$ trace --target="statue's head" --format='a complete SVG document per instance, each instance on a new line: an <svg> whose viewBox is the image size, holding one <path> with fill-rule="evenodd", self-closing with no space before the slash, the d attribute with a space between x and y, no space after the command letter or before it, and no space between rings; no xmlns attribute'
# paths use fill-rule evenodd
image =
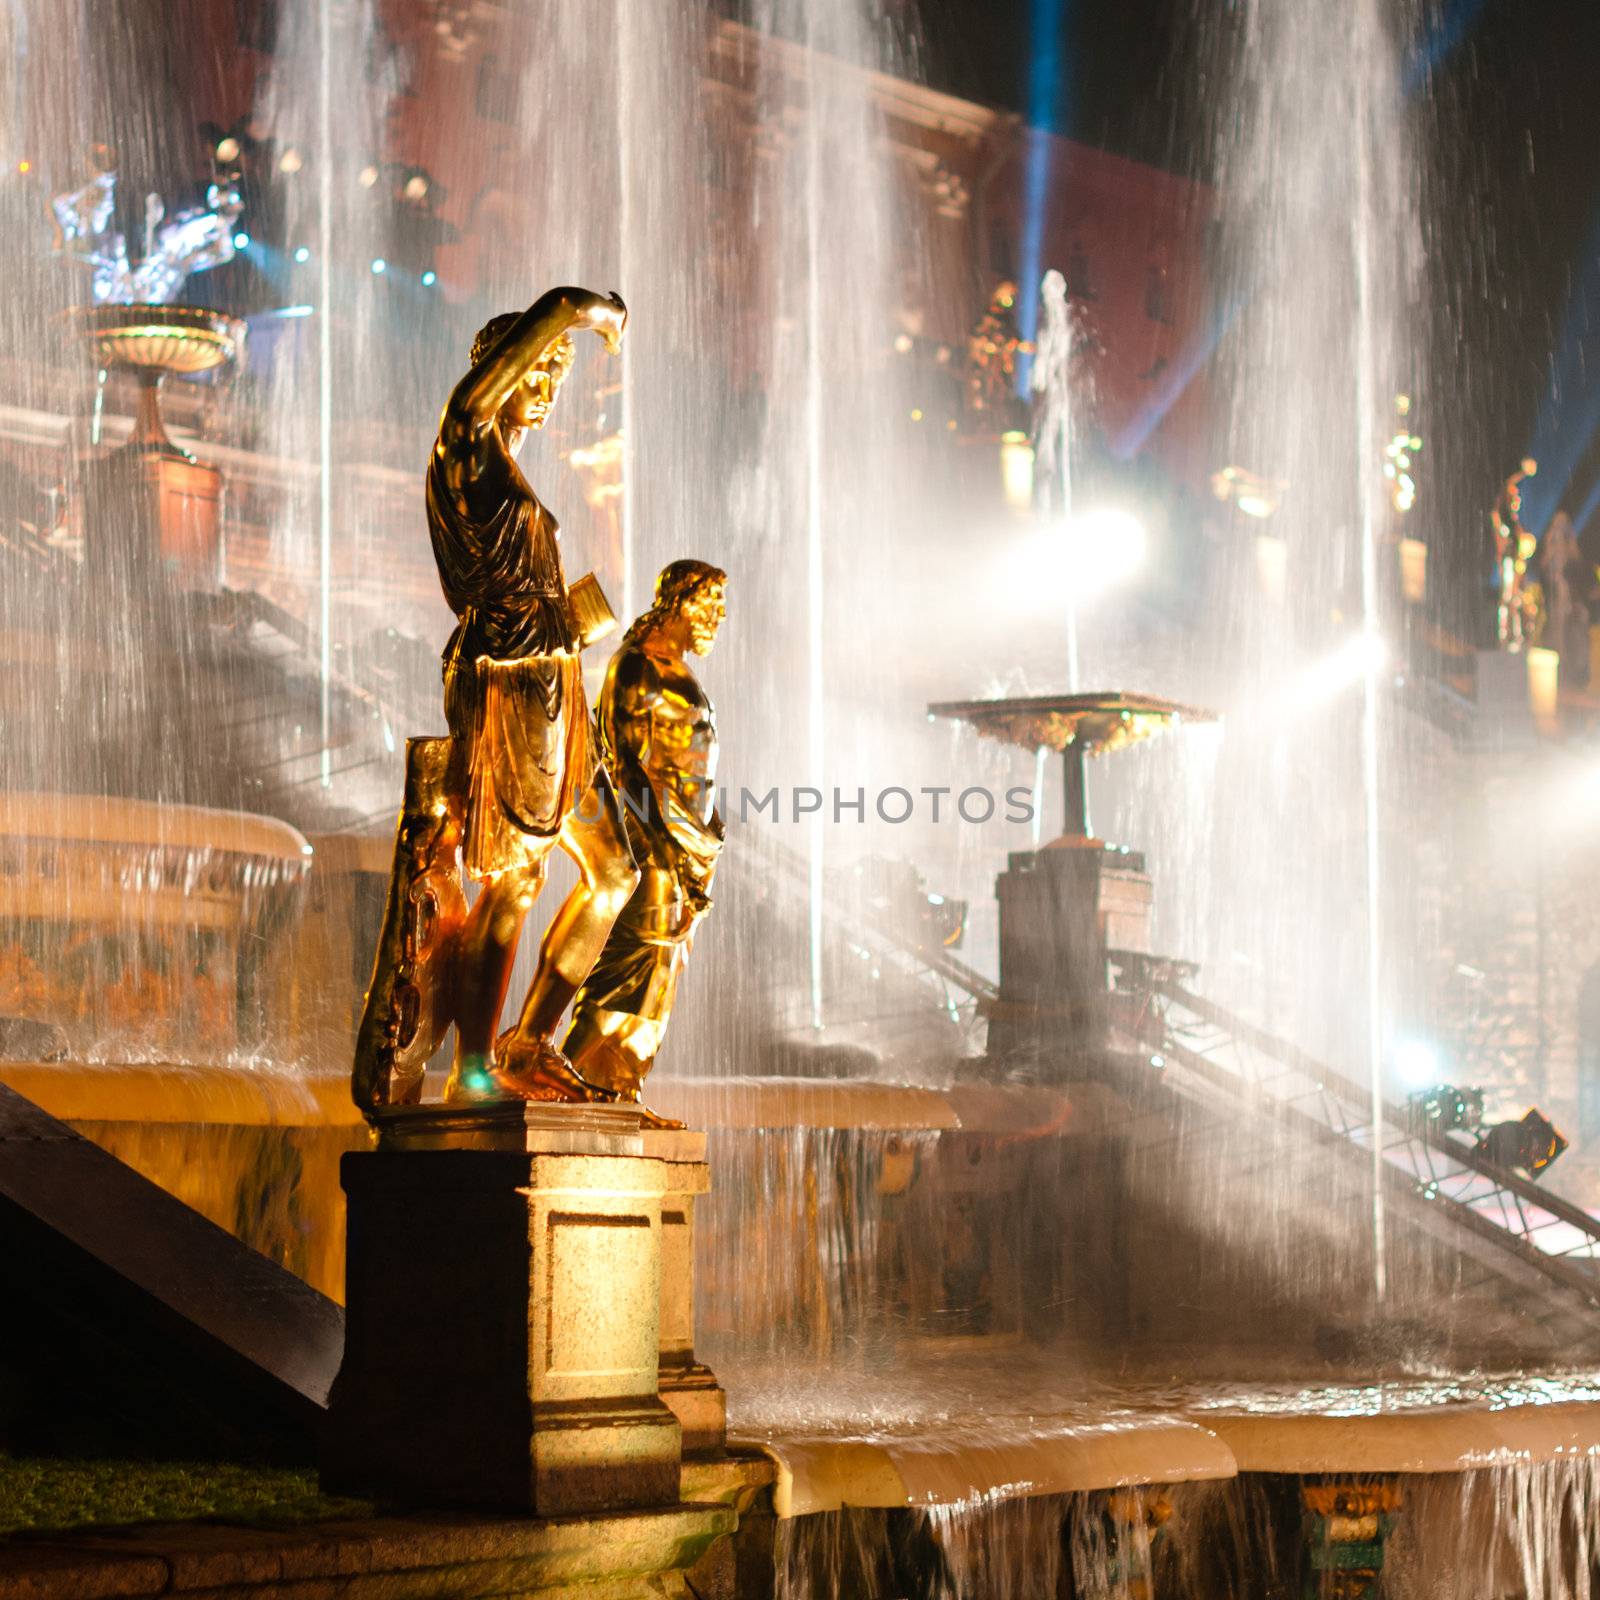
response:
<svg viewBox="0 0 1600 1600"><path fill-rule="evenodd" d="M678 647L701 657L709 655L726 614L725 591L727 576L723 570L700 560L686 559L671 562L657 577L654 601L644 621Z"/></svg>
<svg viewBox="0 0 1600 1600"><path fill-rule="evenodd" d="M512 393L501 409L502 426L510 443L515 444L526 431L542 429L574 359L574 345L569 335L563 333L547 347L524 379ZM503 313L491 319L477 334L472 345L471 363L474 367L494 348L519 319L519 313Z"/></svg>

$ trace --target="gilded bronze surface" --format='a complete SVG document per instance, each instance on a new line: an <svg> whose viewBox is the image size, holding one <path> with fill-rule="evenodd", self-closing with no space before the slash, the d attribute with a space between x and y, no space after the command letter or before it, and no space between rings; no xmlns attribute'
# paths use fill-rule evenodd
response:
<svg viewBox="0 0 1600 1600"><path fill-rule="evenodd" d="M562 1047L583 1080L634 1104L663 1040L696 928L711 908L710 886L723 841L723 825L713 802L718 745L713 706L685 658L709 654L725 614L725 574L707 563L687 560L671 563L658 577L654 604L632 625L609 666L597 711L603 759L624 797L628 835L642 875L575 1001L573 1022Z"/></svg>
<svg viewBox="0 0 1600 1600"><path fill-rule="evenodd" d="M1074 746L1090 756L1114 751L1142 740L1180 722L1201 723L1217 721L1214 712L1149 695L1115 691L931 704L928 714L967 722L984 736L1034 751L1044 747L1061 753Z"/></svg>
<svg viewBox="0 0 1600 1600"><path fill-rule="evenodd" d="M495 318L477 336L469 370L445 406L425 483L429 531L446 599L459 620L442 658L448 739L413 741L385 923L358 1040L352 1092L364 1111L418 1099L423 1064L452 1024L457 1037L446 1099L610 1100L612 1094L584 1082L550 1041L639 879L616 793L597 761L579 662L580 649L603 630L609 610L591 577L567 590L553 519L516 466L526 433L542 428L575 356L573 333L588 328L616 352L627 320L621 299L566 287L548 292L524 312ZM576 861L581 879L547 928L533 982L514 1027L495 1037L523 924L543 885L548 854L559 845ZM470 909L460 880L463 871L480 885Z"/></svg>
<svg viewBox="0 0 1600 1600"><path fill-rule="evenodd" d="M456 862L463 829L463 787L457 767L461 754L454 739L434 737L407 740L405 795L398 827L395 862L387 897L372 987L366 1001L356 1048L353 1094L359 1107L414 1104L420 1100L425 1066L449 1028L447 955L467 916L467 903Z"/></svg>

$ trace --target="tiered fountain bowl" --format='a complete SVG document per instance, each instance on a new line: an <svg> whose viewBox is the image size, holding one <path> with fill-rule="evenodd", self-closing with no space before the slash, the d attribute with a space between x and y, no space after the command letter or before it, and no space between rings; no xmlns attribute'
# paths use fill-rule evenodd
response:
<svg viewBox="0 0 1600 1600"><path fill-rule="evenodd" d="M1047 748L1064 756L1065 830L1060 843L1096 843L1089 834L1084 758L1125 748L1180 725L1219 721L1215 712L1146 694L1121 691L1091 692L930 704L928 716L957 720L973 726L980 735L1034 752Z"/></svg>
<svg viewBox="0 0 1600 1600"><path fill-rule="evenodd" d="M164 428L159 407L159 388L169 373L192 377L238 359L244 347L247 326L242 320L209 309L186 306L147 304L99 304L69 310L66 321L75 334L89 344L99 369L118 369L134 373L141 387L138 415L128 449L189 458L187 453L171 441Z"/></svg>

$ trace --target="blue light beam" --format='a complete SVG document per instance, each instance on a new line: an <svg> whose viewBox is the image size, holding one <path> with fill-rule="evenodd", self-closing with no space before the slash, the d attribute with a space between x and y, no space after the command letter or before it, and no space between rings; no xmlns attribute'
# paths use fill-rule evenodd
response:
<svg viewBox="0 0 1600 1600"><path fill-rule="evenodd" d="M1402 90L1406 97L1413 97L1426 87L1434 73L1467 36L1484 8L1485 0L1446 0L1433 24L1419 41L1405 64L1402 75Z"/></svg>
<svg viewBox="0 0 1600 1600"><path fill-rule="evenodd" d="M1022 337L1031 341L1037 333L1039 287L1043 268L1042 256L1050 188L1055 177L1052 138L1059 128L1059 111L1064 85L1062 35L1068 0L1031 0L1028 82L1028 116L1024 178L1024 208L1019 268L1017 314ZM1023 356L1017 363L1017 393L1027 395L1031 370L1031 357Z"/></svg>

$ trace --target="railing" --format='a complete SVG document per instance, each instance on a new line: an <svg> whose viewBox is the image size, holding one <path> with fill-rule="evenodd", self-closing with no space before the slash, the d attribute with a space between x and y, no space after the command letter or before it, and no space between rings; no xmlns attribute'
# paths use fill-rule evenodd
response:
<svg viewBox="0 0 1600 1600"><path fill-rule="evenodd" d="M1124 952L1109 953L1119 975L1114 995L1117 1027L1152 1053L1153 1066L1175 1065L1252 1109L1292 1118L1370 1158L1374 1131L1370 1091L1304 1052L1187 989L1183 980L1194 972L1193 965ZM1416 1126L1405 1107L1386 1100L1381 1104L1377 1135L1385 1167L1396 1185L1437 1206L1473 1234L1506 1249L1541 1274L1600 1308L1600 1221L1567 1200L1488 1160L1475 1146L1444 1133Z"/></svg>

